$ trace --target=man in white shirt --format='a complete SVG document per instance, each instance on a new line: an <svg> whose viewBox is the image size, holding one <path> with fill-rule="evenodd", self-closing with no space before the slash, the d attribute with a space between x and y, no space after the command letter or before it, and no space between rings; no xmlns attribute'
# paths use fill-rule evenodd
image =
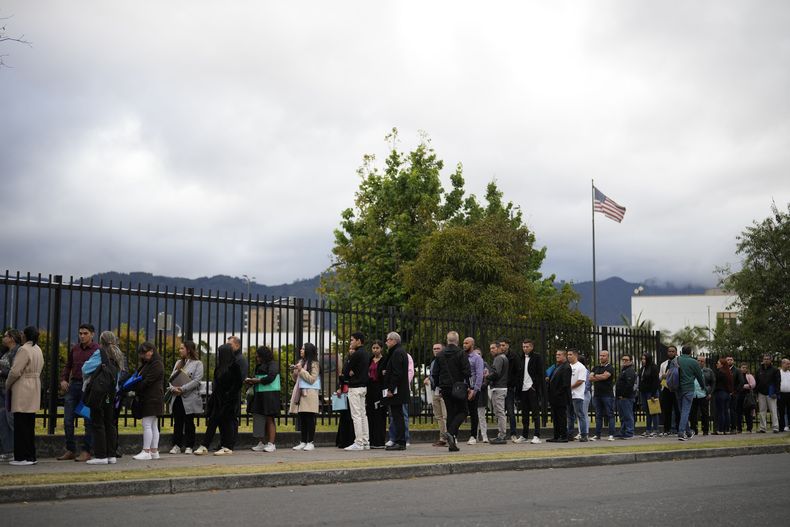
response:
<svg viewBox="0 0 790 527"><path fill-rule="evenodd" d="M790 430L790 424L787 419L787 415L790 410L790 359L784 357L781 362L780 377L781 375L780 392L778 396L779 429L786 432Z"/></svg>
<svg viewBox="0 0 790 527"><path fill-rule="evenodd" d="M584 411L584 399L585 385L587 378L587 370L583 364L578 361L578 350L570 349L567 353L568 361L571 368L571 395L573 410L578 420L580 436L580 442L588 442L589 422L588 417Z"/></svg>

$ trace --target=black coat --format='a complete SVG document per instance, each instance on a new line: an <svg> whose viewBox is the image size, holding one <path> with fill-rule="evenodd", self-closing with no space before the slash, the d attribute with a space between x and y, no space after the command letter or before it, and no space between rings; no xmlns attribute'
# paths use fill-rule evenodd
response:
<svg viewBox="0 0 790 527"><path fill-rule="evenodd" d="M389 350L387 362L385 369L386 372L384 380L385 387L391 391L395 396L385 399L385 404L403 404L409 402L408 358L406 353L399 343L397 346Z"/></svg>
<svg viewBox="0 0 790 527"><path fill-rule="evenodd" d="M240 403L240 391L243 381L240 368L238 362L234 361L225 372L215 371L211 395L206 410L207 416L214 417L235 415Z"/></svg>
<svg viewBox="0 0 790 527"><path fill-rule="evenodd" d="M658 390L660 385L659 374L659 367L654 364L649 364L651 365L641 368L639 375L639 392L645 392L654 393Z"/></svg>
<svg viewBox="0 0 790 527"><path fill-rule="evenodd" d="M515 388L520 391L523 381L524 353L517 350L511 349L507 352L506 356L508 360L508 388Z"/></svg>
<svg viewBox="0 0 790 527"><path fill-rule="evenodd" d="M463 381L468 383L468 380L471 375L471 368L466 353L454 345L448 345L436 358L435 378L437 379L437 384L443 393L449 393L452 389L454 383Z"/></svg>
<svg viewBox="0 0 790 527"><path fill-rule="evenodd" d="M539 397L542 396L543 389L545 378L545 367L543 358L541 354L535 351L530 354L530 359L527 372L533 380L533 387ZM523 353L520 359L521 363L518 369L519 375L519 380L517 386L517 390L521 391L524 381L524 369L523 365L524 361Z"/></svg>
<svg viewBox="0 0 790 527"><path fill-rule="evenodd" d="M164 369L161 357L155 352L150 361L143 364L138 372L142 377L142 381L133 389L141 401L141 415L145 417L162 415L164 403Z"/></svg>
<svg viewBox="0 0 790 527"><path fill-rule="evenodd" d="M549 382L549 402L553 407L561 405L567 406L571 400L571 394L570 385L572 374L569 363L565 362L555 368Z"/></svg>

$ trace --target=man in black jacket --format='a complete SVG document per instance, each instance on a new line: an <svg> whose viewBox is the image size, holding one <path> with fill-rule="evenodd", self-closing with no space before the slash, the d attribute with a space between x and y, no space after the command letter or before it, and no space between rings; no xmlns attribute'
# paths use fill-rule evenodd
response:
<svg viewBox="0 0 790 527"><path fill-rule="evenodd" d="M368 421L365 408L367 391L368 371L370 359L364 347L364 334L355 331L350 337L350 347L353 351L349 356L344 368L343 377L348 385L348 398L349 408L354 427L355 437L355 442L344 449L347 451L370 449Z"/></svg>
<svg viewBox="0 0 790 527"><path fill-rule="evenodd" d="M386 450L406 450L405 425L403 410L403 404L409 401L408 358L401 345L401 336L395 332L390 332L387 337L386 342L388 349L388 360L384 374L384 379L387 390L384 401L390 408L392 422L394 426L395 436L394 444L386 447Z"/></svg>
<svg viewBox="0 0 790 527"><path fill-rule="evenodd" d="M515 443L524 443L529 441L530 413L534 423L534 434L530 442L534 444L540 444L540 411L539 402L543 395L545 369L542 355L534 351L534 342L530 339L525 339L522 343L522 349L524 353L523 362L519 370L520 378L517 385L521 400L523 434L516 439Z"/></svg>
<svg viewBox="0 0 790 527"><path fill-rule="evenodd" d="M770 411L772 418L772 426L774 434L779 432L779 424L777 404L777 397L781 390L781 375L778 369L772 365L772 356L766 353L763 357L762 364L756 375L756 387L758 403L759 417L759 433L765 433L767 428L767 412Z"/></svg>
<svg viewBox="0 0 790 527"><path fill-rule="evenodd" d="M571 370L566 361L567 357L565 350L558 350L555 354L556 365L549 380L549 401L551 408L554 434L552 439L547 439L547 442L553 442L568 443L567 417L567 407L571 400L570 386L571 376Z"/></svg>
<svg viewBox="0 0 790 527"><path fill-rule="evenodd" d="M520 370L523 366L523 357L520 350L511 349L509 339L503 337L499 337L498 344L502 353L504 354L508 361L508 374L507 391L505 401L505 408L507 415L509 427L509 432L511 441L516 442L517 438L517 422L515 410L515 399L520 390L519 381L522 379Z"/></svg>
<svg viewBox="0 0 790 527"><path fill-rule="evenodd" d="M633 411L634 403L634 387L636 380L636 373L632 363L631 356L624 354L621 358L621 371L616 383L615 390L617 401L617 405L621 423L621 430L617 438L626 440L632 438L634 434L634 415Z"/></svg>
<svg viewBox="0 0 790 527"><path fill-rule="evenodd" d="M459 347L459 336L457 332L452 331L447 334L447 345L441 353L437 356L436 373L439 388L447 410L447 440L449 451L458 451L457 440L457 433L467 414L467 403L469 394L473 392L468 383L471 372L468 357ZM461 397L456 398L453 394L453 385L466 382L466 389Z"/></svg>

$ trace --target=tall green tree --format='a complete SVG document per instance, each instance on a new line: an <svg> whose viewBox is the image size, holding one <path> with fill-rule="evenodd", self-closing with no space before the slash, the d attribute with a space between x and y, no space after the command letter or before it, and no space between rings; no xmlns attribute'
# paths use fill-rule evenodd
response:
<svg viewBox="0 0 790 527"><path fill-rule="evenodd" d="M719 270L722 276L721 285L724 289L737 295L736 307L740 310L737 328L726 333L737 340L729 345L738 347L747 353L755 355L762 353L787 353L790 349L790 203L785 210L781 210L773 203L769 217L746 228L737 239L737 253L743 257L741 270L732 273L727 267Z"/></svg>

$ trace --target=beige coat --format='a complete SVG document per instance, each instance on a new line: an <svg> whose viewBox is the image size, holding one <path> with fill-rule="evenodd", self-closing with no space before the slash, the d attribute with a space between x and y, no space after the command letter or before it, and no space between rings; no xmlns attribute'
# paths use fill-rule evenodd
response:
<svg viewBox="0 0 790 527"><path fill-rule="evenodd" d="M40 409L41 387L41 374L44 362L42 351L39 346L28 341L18 349L13 365L9 373L6 383L6 389L11 392L11 411L22 413L35 413Z"/></svg>
<svg viewBox="0 0 790 527"><path fill-rule="evenodd" d="M294 414L301 412L308 413L319 413L319 396L320 390L312 389L301 389L298 402L290 404L289 413ZM319 365L317 361L314 361L311 366L311 371L301 370L298 377L312 385L319 376ZM292 375L296 384L298 379Z"/></svg>

